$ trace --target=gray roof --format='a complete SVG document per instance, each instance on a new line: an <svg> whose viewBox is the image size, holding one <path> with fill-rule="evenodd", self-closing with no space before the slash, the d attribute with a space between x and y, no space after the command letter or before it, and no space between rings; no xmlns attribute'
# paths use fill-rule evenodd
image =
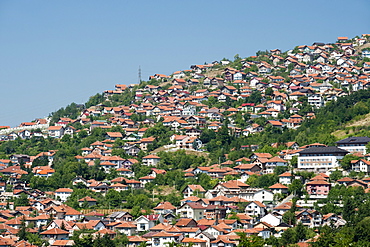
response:
<svg viewBox="0 0 370 247"><path fill-rule="evenodd" d="M119 212L114 212L106 217L111 218L121 218L122 216L129 215L131 216L132 215L125 211L117 211Z"/></svg>
<svg viewBox="0 0 370 247"><path fill-rule="evenodd" d="M338 144L368 144L366 143L370 142L370 138L365 136L366 137L352 137L346 138L336 142Z"/></svg>
<svg viewBox="0 0 370 247"><path fill-rule="evenodd" d="M345 154L349 153L349 152L343 149L338 148L338 147L333 146L329 146L327 147L311 147L303 150L298 153L301 154L327 154L336 153L345 155Z"/></svg>

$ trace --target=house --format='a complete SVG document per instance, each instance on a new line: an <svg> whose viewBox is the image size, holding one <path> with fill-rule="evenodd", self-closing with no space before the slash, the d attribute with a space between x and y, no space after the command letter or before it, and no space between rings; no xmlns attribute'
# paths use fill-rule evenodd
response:
<svg viewBox="0 0 370 247"><path fill-rule="evenodd" d="M48 131L48 135L51 137L55 138L59 138L63 137L64 133L64 127L62 126L51 126L47 129Z"/></svg>
<svg viewBox="0 0 370 247"><path fill-rule="evenodd" d="M344 226L347 222L340 216L336 214L332 213L328 213L330 214L323 215L322 218L322 225L327 225L329 226L334 225L336 227Z"/></svg>
<svg viewBox="0 0 370 247"><path fill-rule="evenodd" d="M137 226L137 232L140 232L147 231L151 228L155 226L155 223L156 221L163 222L163 218L162 215L158 214L154 214L156 215L143 215L139 217L135 220L135 222Z"/></svg>
<svg viewBox="0 0 370 247"><path fill-rule="evenodd" d="M79 184L80 183L85 185L86 187L87 185L88 184L86 179L85 179L80 176L78 176L73 179L72 180L72 184L75 185Z"/></svg>
<svg viewBox="0 0 370 247"><path fill-rule="evenodd" d="M182 228L187 227L185 228L190 228L197 227L198 223L193 219L189 218L182 218L178 219L175 225L176 226Z"/></svg>
<svg viewBox="0 0 370 247"><path fill-rule="evenodd" d="M264 216L266 213L266 206L262 203L258 201L252 201L247 204L245 208L245 213L249 215L250 216L254 216L259 218Z"/></svg>
<svg viewBox="0 0 370 247"><path fill-rule="evenodd" d="M245 190L240 194L240 198L247 199L245 200L251 201L268 202L272 202L274 194L270 191L265 189L259 188L249 188Z"/></svg>
<svg viewBox="0 0 370 247"><path fill-rule="evenodd" d="M114 212L107 216L107 218L110 222L113 221L133 221L133 217L130 213L123 211L116 211L118 212Z"/></svg>
<svg viewBox="0 0 370 247"><path fill-rule="evenodd" d="M214 205L207 205L205 208L204 215L205 219L216 219L216 220L225 218L226 216L226 212L227 208L226 206Z"/></svg>
<svg viewBox="0 0 370 247"><path fill-rule="evenodd" d="M139 180L141 184L141 187L145 188L145 184L149 183L154 181L155 177L151 176L143 176L145 177L140 177Z"/></svg>
<svg viewBox="0 0 370 247"><path fill-rule="evenodd" d="M182 243L185 245L189 245L190 244L194 247L207 247L207 240L203 239L195 238L190 238L186 237L182 239L181 242Z"/></svg>
<svg viewBox="0 0 370 247"><path fill-rule="evenodd" d="M22 154L14 154L9 157L10 161L14 164L19 164L23 163L24 164L30 162L30 156Z"/></svg>
<svg viewBox="0 0 370 247"><path fill-rule="evenodd" d="M176 211L176 215L177 214L182 218L191 218L197 221L204 218L205 207L202 204L193 202L187 202L179 207Z"/></svg>
<svg viewBox="0 0 370 247"><path fill-rule="evenodd" d="M323 104L325 103L323 97L322 98L321 94L315 93L316 94L312 94L308 96L308 104L309 104L317 108L319 108L325 105Z"/></svg>
<svg viewBox="0 0 370 247"><path fill-rule="evenodd" d="M73 190L68 188L60 188L55 191L55 197L60 199L63 202L67 201L68 197L73 193Z"/></svg>
<svg viewBox="0 0 370 247"><path fill-rule="evenodd" d="M265 222L274 227L279 225L282 221L281 219L270 213L268 214L267 214L260 219L260 222Z"/></svg>
<svg viewBox="0 0 370 247"><path fill-rule="evenodd" d="M184 77L185 77L185 75L184 71L177 71L173 73L172 78L176 79L180 79Z"/></svg>
<svg viewBox="0 0 370 247"><path fill-rule="evenodd" d="M106 135L107 139L112 140L110 141L115 141L117 139L122 139L123 137L122 133L118 132L107 132Z"/></svg>
<svg viewBox="0 0 370 247"><path fill-rule="evenodd" d="M159 157L155 155L148 155L144 157L143 157L142 161L143 165L151 166L155 166L159 164L160 160L160 157Z"/></svg>
<svg viewBox="0 0 370 247"><path fill-rule="evenodd" d="M286 172L284 173L279 175L279 183L287 185L291 184L293 177L293 176L290 172Z"/></svg>
<svg viewBox="0 0 370 247"><path fill-rule="evenodd" d="M277 156L275 156L270 159L269 158L265 164L264 171L264 173L269 174L269 173L273 173L275 168L279 166L284 166L285 168L288 164L289 163L285 160Z"/></svg>
<svg viewBox="0 0 370 247"><path fill-rule="evenodd" d="M32 134L31 131L24 129L26 130L23 130L19 132L18 131L18 136L22 139L27 139L31 138Z"/></svg>
<svg viewBox="0 0 370 247"><path fill-rule="evenodd" d="M47 230L40 233L40 236L41 234L43 238L48 240L50 245L52 245L55 241L60 240L68 240L69 232L61 229L59 228L52 228L54 229Z"/></svg>
<svg viewBox="0 0 370 247"><path fill-rule="evenodd" d="M273 208L273 213L278 215L282 215L286 212L290 210L292 208L293 204L292 202L284 202L286 203L282 203L277 206ZM297 208L303 208L299 205L296 205Z"/></svg>
<svg viewBox="0 0 370 247"><path fill-rule="evenodd" d="M64 135L70 135L72 138L74 133L75 133L76 129L72 126L66 126L64 130Z"/></svg>
<svg viewBox="0 0 370 247"><path fill-rule="evenodd" d="M136 234L136 231L137 227L133 222L129 221L121 221L116 225L114 226L114 230L124 234L127 236L131 236Z"/></svg>
<svg viewBox="0 0 370 247"><path fill-rule="evenodd" d="M331 185L330 183L324 180L314 180L307 183L306 184L306 189L309 195L312 196L326 197L330 191Z"/></svg>
<svg viewBox="0 0 370 247"><path fill-rule="evenodd" d="M204 195L206 191L201 185L187 185L182 192L185 198L188 197L189 197L195 194L198 196L200 195Z"/></svg>
<svg viewBox="0 0 370 247"><path fill-rule="evenodd" d="M287 194L288 192L288 187L280 183L277 183L273 185L268 188L275 194L279 193L282 194Z"/></svg>
<svg viewBox="0 0 370 247"><path fill-rule="evenodd" d="M348 187L349 186L361 187L365 189L369 188L368 187L368 183L367 185L366 181L356 180L358 179L354 179L347 177L345 177L336 181L338 182L336 183L343 184Z"/></svg>
<svg viewBox="0 0 370 247"><path fill-rule="evenodd" d="M297 212L296 211L296 216L297 222L302 222L302 224L311 228L316 228L322 226L322 214L319 212L315 210L304 209L304 210Z"/></svg>
<svg viewBox="0 0 370 247"><path fill-rule="evenodd" d="M55 240L53 244L49 246L54 247L70 247L75 246L75 244L74 240Z"/></svg>
<svg viewBox="0 0 370 247"><path fill-rule="evenodd" d="M85 197L78 200L80 207L86 203L88 206L89 207L96 205L97 201L97 200L88 196Z"/></svg>
<svg viewBox="0 0 370 247"><path fill-rule="evenodd" d="M177 207L173 206L170 202L160 202L157 206L153 208L156 214L160 214L164 215L166 214L175 212L176 208Z"/></svg>
<svg viewBox="0 0 370 247"><path fill-rule="evenodd" d="M145 243L149 241L149 240L140 236L136 235L137 236L128 236L128 247L134 247L143 246L142 242L143 244L145 241ZM143 245L146 246L146 244Z"/></svg>
<svg viewBox="0 0 370 247"><path fill-rule="evenodd" d="M182 235L181 233L170 233L163 231L160 232L150 236L151 241L153 244L153 246L164 247L168 246L168 243L174 242L177 243L179 242L180 238Z"/></svg>
<svg viewBox="0 0 370 247"><path fill-rule="evenodd" d="M205 195L206 199L211 199L216 197L219 196L231 197L238 196L242 197L246 191L250 186L249 185L237 180L230 180L230 181L218 183L212 190L208 190Z"/></svg>
<svg viewBox="0 0 370 247"><path fill-rule="evenodd" d="M354 160L351 162L352 168L353 171L358 172L364 172L362 173L369 174L370 172L370 161L368 161L364 159L359 159L361 160Z"/></svg>

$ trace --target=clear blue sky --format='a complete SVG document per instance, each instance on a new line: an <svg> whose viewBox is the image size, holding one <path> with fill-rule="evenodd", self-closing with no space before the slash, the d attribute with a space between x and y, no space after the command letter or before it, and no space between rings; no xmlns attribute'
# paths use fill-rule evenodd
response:
<svg viewBox="0 0 370 247"><path fill-rule="evenodd" d="M83 103L92 95L113 88L116 83L126 84L137 83L139 65L142 69L142 78L147 80L148 76L157 73L170 74L177 70L188 69L191 64L201 64L224 58L233 59L235 54L245 57L254 55L256 51L277 48L286 50L302 44L311 44L316 41L321 42L334 42L339 35L352 37L370 32L370 0L334 1L299 1L295 0L271 1L205 1L150 0L135 1L113 0L105 1L85 0L42 1L0 0L0 125L9 125L13 126L42 117L72 102Z"/></svg>

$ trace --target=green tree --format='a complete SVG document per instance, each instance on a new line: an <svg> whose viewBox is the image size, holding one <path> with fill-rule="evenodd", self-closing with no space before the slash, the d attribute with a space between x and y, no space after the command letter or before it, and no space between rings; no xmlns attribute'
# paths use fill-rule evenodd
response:
<svg viewBox="0 0 370 247"><path fill-rule="evenodd" d="M293 193L296 196L300 198L303 194L303 190L304 186L301 180L302 179L294 179L290 185L288 185L288 187L289 193Z"/></svg>
<svg viewBox="0 0 370 247"><path fill-rule="evenodd" d="M15 207L20 206L29 206L29 202L28 197L26 193L21 193L19 197L16 197L14 201L14 205Z"/></svg>
<svg viewBox="0 0 370 247"><path fill-rule="evenodd" d="M335 181L339 180L339 179L343 178L343 176L342 171L337 170L333 171L330 175L330 180L334 182Z"/></svg>
<svg viewBox="0 0 370 247"><path fill-rule="evenodd" d="M261 237L253 235L249 236L245 235L247 234L243 232L237 232L237 236L238 234L240 237L238 247L263 247L264 245L264 241Z"/></svg>
<svg viewBox="0 0 370 247"><path fill-rule="evenodd" d="M273 93L273 89L270 87L268 87L265 91L265 95L269 95L270 97Z"/></svg>
<svg viewBox="0 0 370 247"><path fill-rule="evenodd" d="M298 240L296 232L291 228L289 228L283 232L281 236L280 241L281 245L285 246L289 246L287 245L291 244L297 243Z"/></svg>
<svg viewBox="0 0 370 247"><path fill-rule="evenodd" d="M355 229L354 240L358 242L365 242L369 243L370 241L370 217L366 217L358 223L355 227Z"/></svg>
<svg viewBox="0 0 370 247"><path fill-rule="evenodd" d="M121 194L118 191L111 189L106 193L105 199L108 205L112 207L116 207L120 205L122 202L122 198Z"/></svg>
<svg viewBox="0 0 370 247"><path fill-rule="evenodd" d="M296 221L295 214L296 213L288 211L284 213L282 218L283 222L284 222L290 225L294 225Z"/></svg>
<svg viewBox="0 0 370 247"><path fill-rule="evenodd" d="M340 160L341 167L345 170L350 170L352 168L351 163L352 160L358 160L359 158L360 157L351 154L347 154L349 155L344 156L342 160Z"/></svg>
<svg viewBox="0 0 370 247"><path fill-rule="evenodd" d="M24 216L21 221L21 225L17 234L16 234L19 238L19 240L27 240L27 229L25 221L25 220Z"/></svg>
<svg viewBox="0 0 370 247"><path fill-rule="evenodd" d="M291 160L290 159L290 163L291 167L296 168L297 168L298 162L298 156L293 156Z"/></svg>

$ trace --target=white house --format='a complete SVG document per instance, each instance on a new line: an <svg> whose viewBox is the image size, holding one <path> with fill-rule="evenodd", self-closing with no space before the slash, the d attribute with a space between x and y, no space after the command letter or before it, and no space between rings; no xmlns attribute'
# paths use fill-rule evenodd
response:
<svg viewBox="0 0 370 247"><path fill-rule="evenodd" d="M59 138L63 137L64 133L64 127L62 126L50 126L48 129L48 134L50 137Z"/></svg>
<svg viewBox="0 0 370 247"><path fill-rule="evenodd" d="M73 190L68 188L60 188L55 191L55 197L61 199L59 200L63 202L67 201L68 197L73 193Z"/></svg>
<svg viewBox="0 0 370 247"><path fill-rule="evenodd" d="M367 174L370 173L370 161L369 161L362 159L360 160L358 160L352 163L352 170L356 172L363 172Z"/></svg>
<svg viewBox="0 0 370 247"><path fill-rule="evenodd" d="M144 157L143 156L142 163L143 161L143 165L152 166L156 166L160 161L160 157L159 157L155 155L148 155Z"/></svg>
<svg viewBox="0 0 370 247"><path fill-rule="evenodd" d="M291 173L287 172L284 173L279 175L279 183L288 185L291 184L293 177L293 175Z"/></svg>
<svg viewBox="0 0 370 247"><path fill-rule="evenodd" d="M263 217L265 214L266 210L266 206L262 203L258 201L253 201L249 203L248 203L245 208L245 213L251 216Z"/></svg>
<svg viewBox="0 0 370 247"><path fill-rule="evenodd" d="M272 192L265 189L259 188L248 188L239 195L240 197L245 199L249 201L257 201L261 202L266 201L273 201L273 197L274 195Z"/></svg>
<svg viewBox="0 0 370 247"><path fill-rule="evenodd" d="M166 247L170 244L167 243L171 243L173 242L177 243L182 235L181 233L170 233L163 231L160 232L155 234L151 236L152 241L152 246L162 247Z"/></svg>
<svg viewBox="0 0 370 247"><path fill-rule="evenodd" d="M205 207L202 204L193 202L187 202L179 207L176 211L176 215L177 214L182 218L191 218L197 221L204 218Z"/></svg>
<svg viewBox="0 0 370 247"><path fill-rule="evenodd" d="M148 231L151 228L155 226L156 222L156 221L163 222L163 218L162 215L158 214L154 214L156 215L143 215L139 217L135 220L138 232Z"/></svg>

